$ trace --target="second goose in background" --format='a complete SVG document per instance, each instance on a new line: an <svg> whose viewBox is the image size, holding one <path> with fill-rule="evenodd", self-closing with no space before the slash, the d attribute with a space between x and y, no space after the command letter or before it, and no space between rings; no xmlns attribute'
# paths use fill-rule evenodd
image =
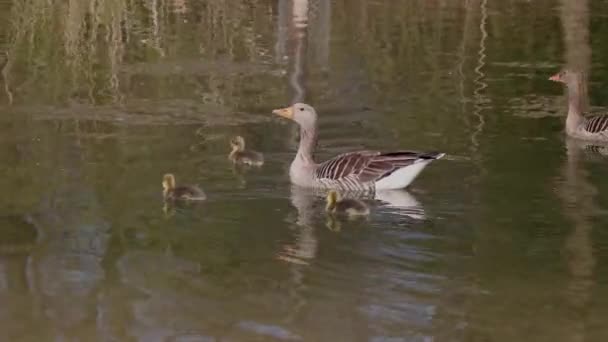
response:
<svg viewBox="0 0 608 342"><path fill-rule="evenodd" d="M550 77L549 80L565 84L568 90L568 112L566 120L566 133L570 136L581 139L593 141L601 141L608 142L608 115L584 117L584 112L586 109L587 93L585 76L582 72L566 69Z"/></svg>

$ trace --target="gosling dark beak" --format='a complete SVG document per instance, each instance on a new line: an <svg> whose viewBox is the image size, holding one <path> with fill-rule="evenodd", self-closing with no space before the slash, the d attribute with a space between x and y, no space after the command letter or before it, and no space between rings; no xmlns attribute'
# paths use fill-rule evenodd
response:
<svg viewBox="0 0 608 342"><path fill-rule="evenodd" d="M293 111L292 107L285 107L287 108L276 109L272 111L272 113L288 119L293 119Z"/></svg>

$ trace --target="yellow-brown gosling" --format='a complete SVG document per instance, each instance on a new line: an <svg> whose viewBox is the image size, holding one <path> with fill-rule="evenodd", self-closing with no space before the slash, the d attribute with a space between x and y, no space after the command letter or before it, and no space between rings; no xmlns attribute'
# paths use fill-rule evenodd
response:
<svg viewBox="0 0 608 342"><path fill-rule="evenodd" d="M232 149L228 157L233 163L237 164L241 164L255 166L262 166L264 163L264 159L262 153L250 150L245 150L245 141L243 137L239 136L235 136L235 137L231 139L230 144Z"/></svg>
<svg viewBox="0 0 608 342"><path fill-rule="evenodd" d="M364 203L358 200L354 199L341 199L339 195L334 189L328 192L326 202L326 211L331 214L335 214L344 215L352 217L357 216L364 216L370 213L369 207Z"/></svg>
<svg viewBox="0 0 608 342"><path fill-rule="evenodd" d="M199 187L194 185L180 186L176 186L175 178L173 174L168 173L163 176L162 187L163 185L163 193L164 199L169 201L180 200L206 200L206 194Z"/></svg>

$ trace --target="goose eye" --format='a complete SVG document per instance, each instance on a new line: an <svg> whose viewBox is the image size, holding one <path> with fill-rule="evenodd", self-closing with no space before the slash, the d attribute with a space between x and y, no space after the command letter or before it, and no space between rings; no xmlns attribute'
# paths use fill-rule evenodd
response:
<svg viewBox="0 0 608 342"><path fill-rule="evenodd" d="M301 108L298 110L303 111L304 111L304 108Z"/></svg>

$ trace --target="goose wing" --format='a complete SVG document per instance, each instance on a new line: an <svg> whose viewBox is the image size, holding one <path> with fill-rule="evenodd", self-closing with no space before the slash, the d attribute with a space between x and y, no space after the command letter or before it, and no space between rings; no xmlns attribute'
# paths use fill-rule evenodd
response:
<svg viewBox="0 0 608 342"><path fill-rule="evenodd" d="M327 179L337 181L347 178L353 179L361 183L376 182L388 176L397 170L413 164L424 161L438 159L442 157L443 153L423 153L411 151L402 151L385 153L378 151L359 151L357 152L344 153L322 163L318 166L315 172L315 177L319 179Z"/></svg>
<svg viewBox="0 0 608 342"><path fill-rule="evenodd" d="M588 118L584 124L584 128L587 132L592 133L602 133L608 130L608 115L603 115L605 116L596 116Z"/></svg>

